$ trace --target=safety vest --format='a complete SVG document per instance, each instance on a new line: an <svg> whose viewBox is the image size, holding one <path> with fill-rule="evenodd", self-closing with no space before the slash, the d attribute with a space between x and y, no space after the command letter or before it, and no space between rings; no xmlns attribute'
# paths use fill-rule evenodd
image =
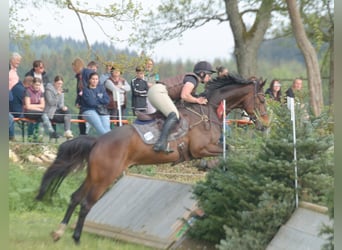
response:
<svg viewBox="0 0 342 250"><path fill-rule="evenodd" d="M197 86L200 81L200 78L195 74L191 72L190 72L188 73L187 73L164 79L161 80L157 82L165 85L168 92L168 94L172 100L176 100L174 101L181 99L181 92L184 85L184 83L183 81L185 76L189 76L187 75L194 76L197 80L197 84L194 89L193 88L192 94L195 94Z"/></svg>

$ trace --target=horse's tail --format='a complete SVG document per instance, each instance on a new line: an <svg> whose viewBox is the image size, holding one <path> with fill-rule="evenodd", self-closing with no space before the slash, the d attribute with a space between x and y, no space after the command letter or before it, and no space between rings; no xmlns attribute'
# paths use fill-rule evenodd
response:
<svg viewBox="0 0 342 250"><path fill-rule="evenodd" d="M36 197L37 200L42 200L45 194L48 192L52 194L56 192L64 179L70 172L79 170L83 169L86 165L88 161L88 156L94 145L97 139L96 137L88 136L83 135L71 140L66 141L59 146L58 150L57 155L54 161L46 171L42 179L38 195Z"/></svg>

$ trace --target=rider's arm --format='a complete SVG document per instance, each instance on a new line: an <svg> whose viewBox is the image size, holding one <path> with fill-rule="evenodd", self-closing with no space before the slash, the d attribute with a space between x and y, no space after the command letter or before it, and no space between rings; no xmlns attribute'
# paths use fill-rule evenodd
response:
<svg viewBox="0 0 342 250"><path fill-rule="evenodd" d="M187 102L192 103L205 104L207 103L207 99L203 97L194 97L192 94L192 92L194 88L194 84L190 82L186 82L183 87L182 90L181 95L181 99Z"/></svg>

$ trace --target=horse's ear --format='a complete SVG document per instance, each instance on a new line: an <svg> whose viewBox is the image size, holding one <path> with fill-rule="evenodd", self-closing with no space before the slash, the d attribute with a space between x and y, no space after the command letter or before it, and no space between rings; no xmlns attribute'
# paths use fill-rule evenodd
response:
<svg viewBox="0 0 342 250"><path fill-rule="evenodd" d="M264 81L262 81L261 85L262 87L266 84L267 80L266 78Z"/></svg>

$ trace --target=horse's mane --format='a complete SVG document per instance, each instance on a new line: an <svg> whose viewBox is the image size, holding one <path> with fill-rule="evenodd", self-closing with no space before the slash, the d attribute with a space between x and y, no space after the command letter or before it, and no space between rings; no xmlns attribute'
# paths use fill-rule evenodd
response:
<svg viewBox="0 0 342 250"><path fill-rule="evenodd" d="M211 80L207 85L206 89L209 91L210 91L224 87L228 85L245 85L251 83L251 81L246 79L245 79L239 75L235 74L229 74L229 75L222 77L217 77Z"/></svg>

